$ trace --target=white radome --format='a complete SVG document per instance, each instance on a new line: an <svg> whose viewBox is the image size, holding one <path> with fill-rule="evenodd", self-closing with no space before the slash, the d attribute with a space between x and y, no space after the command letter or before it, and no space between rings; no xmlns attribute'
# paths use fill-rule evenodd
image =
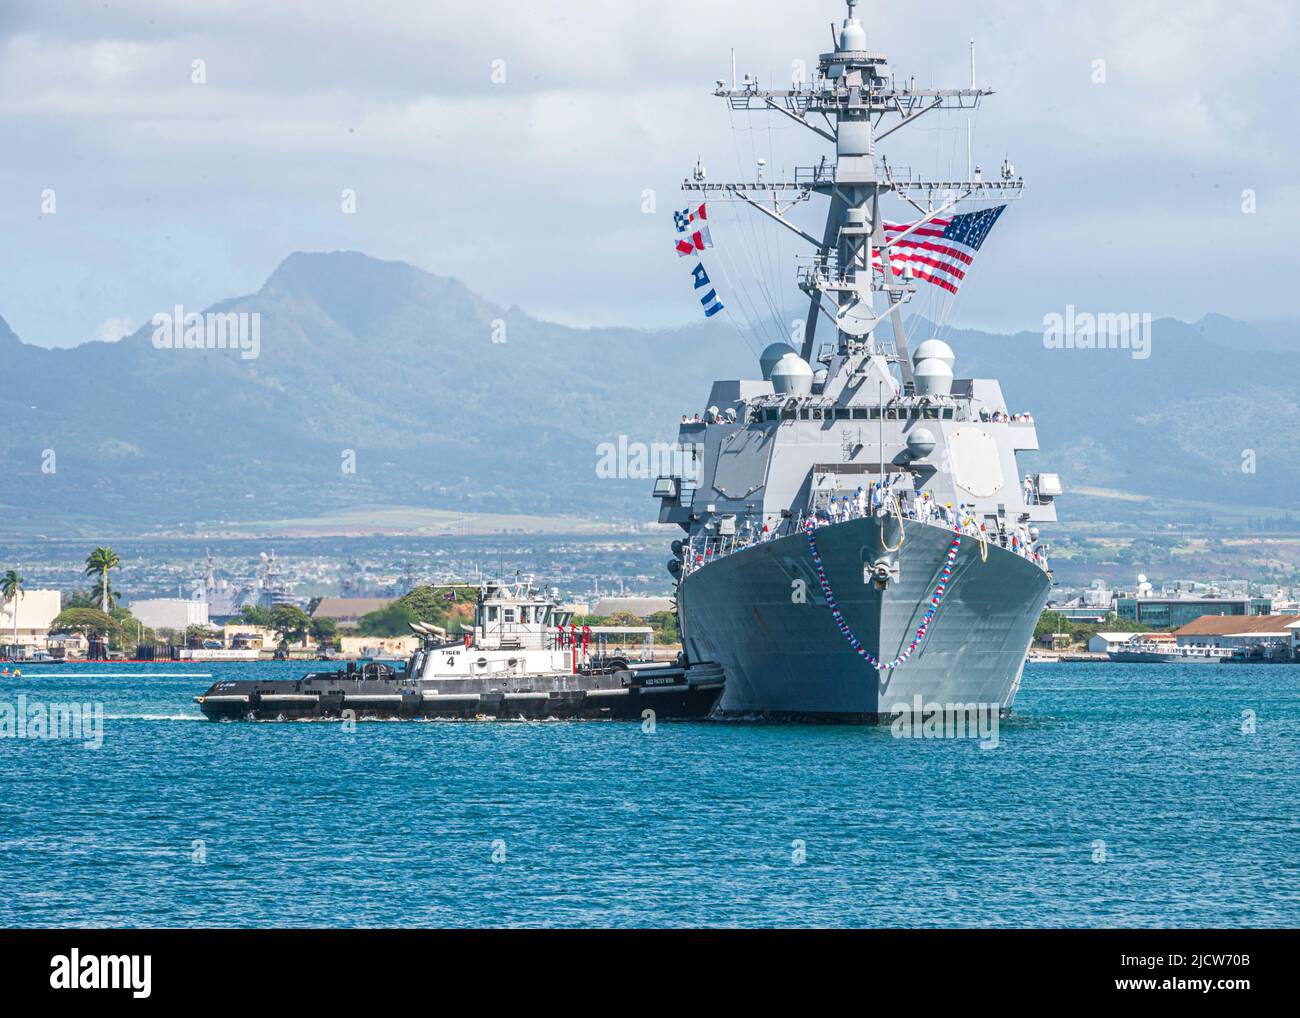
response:
<svg viewBox="0 0 1300 1018"><path fill-rule="evenodd" d="M779 394L806 395L811 392L813 380L813 370L798 354L791 352L782 357L773 370L771 378L775 392Z"/></svg>
<svg viewBox="0 0 1300 1018"><path fill-rule="evenodd" d="M949 345L945 342L936 338L932 338L924 341L919 345L913 355L913 364L919 364L922 360L932 359L942 361L951 369L955 366L955 354Z"/></svg>

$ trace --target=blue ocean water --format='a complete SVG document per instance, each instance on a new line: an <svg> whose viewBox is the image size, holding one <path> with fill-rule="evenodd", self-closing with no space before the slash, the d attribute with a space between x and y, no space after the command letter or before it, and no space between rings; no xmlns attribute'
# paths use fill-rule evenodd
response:
<svg viewBox="0 0 1300 1018"><path fill-rule="evenodd" d="M1300 925L1300 666L1029 664L1013 719L1002 722L997 749L983 750L972 740L896 740L887 728L662 722L652 734L625 723L362 722L351 734L337 723L208 723L191 701L217 675L295 677L302 664L31 666L21 679L0 678L0 704L94 702L105 705L104 741L98 750L67 741L0 738L0 925L7 926L1293 926Z"/></svg>

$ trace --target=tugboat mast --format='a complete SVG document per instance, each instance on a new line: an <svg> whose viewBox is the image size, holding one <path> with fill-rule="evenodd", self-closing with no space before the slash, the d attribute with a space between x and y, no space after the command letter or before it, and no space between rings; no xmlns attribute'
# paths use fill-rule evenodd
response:
<svg viewBox="0 0 1300 1018"><path fill-rule="evenodd" d="M706 183L699 172L683 183L683 190L721 193L750 205L809 243L815 249L811 264L800 268L799 285L809 299L801 357L812 364L819 318L824 314L836 328L835 358L818 356L832 375L858 367L863 359L884 354L874 331L887 318L891 320L895 350L889 360L898 364L905 394L915 386L900 310L917 292L913 271L895 272L890 247L965 200L1016 199L1024 186L1021 179L981 180L977 170L973 180L928 180L893 171L883 155L877 160L877 143L933 110L974 110L991 90L974 86L973 44L971 88L923 89L895 83L884 55L867 50L867 34L855 12L860 0L849 0L835 51L821 54L813 82L796 81L787 89L762 89L751 75L728 85L720 80L714 94L726 99L733 111L778 112L835 145L835 162L795 170L794 180ZM789 211L814 193L830 199L822 238L807 233L786 217ZM922 214L906 231L886 235L880 199L891 192Z"/></svg>

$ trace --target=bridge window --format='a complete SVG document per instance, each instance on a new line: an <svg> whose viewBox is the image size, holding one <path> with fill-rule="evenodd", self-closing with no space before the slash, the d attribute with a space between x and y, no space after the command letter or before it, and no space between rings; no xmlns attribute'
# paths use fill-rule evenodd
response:
<svg viewBox="0 0 1300 1018"><path fill-rule="evenodd" d="M853 408L852 413L852 418L856 420L863 420L868 418L868 410L865 408Z"/></svg>
<svg viewBox="0 0 1300 1018"><path fill-rule="evenodd" d="M770 422L778 420L778 411L774 408L768 408L765 412L765 420Z"/></svg>

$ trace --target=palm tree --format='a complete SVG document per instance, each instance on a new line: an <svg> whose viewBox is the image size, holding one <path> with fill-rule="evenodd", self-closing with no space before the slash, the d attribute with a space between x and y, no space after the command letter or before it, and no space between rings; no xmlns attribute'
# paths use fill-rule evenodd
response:
<svg viewBox="0 0 1300 1018"><path fill-rule="evenodd" d="M111 602L109 584L109 571L120 564L119 558L110 547L97 547L87 558L85 568L85 575L99 578L101 589L101 611L108 613L111 607Z"/></svg>
<svg viewBox="0 0 1300 1018"><path fill-rule="evenodd" d="M18 637L18 603L24 591L24 579L13 569L8 569L0 579L0 592L5 602L13 601L13 640L12 655L17 657Z"/></svg>

